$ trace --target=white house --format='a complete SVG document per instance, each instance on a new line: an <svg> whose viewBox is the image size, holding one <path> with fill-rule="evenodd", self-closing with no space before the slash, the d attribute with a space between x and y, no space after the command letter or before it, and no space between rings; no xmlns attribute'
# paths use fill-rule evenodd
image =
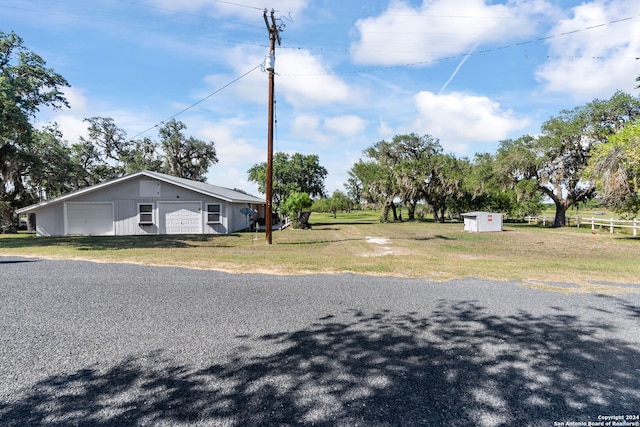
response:
<svg viewBox="0 0 640 427"><path fill-rule="evenodd" d="M481 212L469 212L461 215L464 220L464 231L475 232L497 232L503 230L503 219L501 213Z"/></svg>
<svg viewBox="0 0 640 427"><path fill-rule="evenodd" d="M89 187L49 200L17 210L17 214L35 214L36 232L38 236L85 235L133 235L156 234L227 234L248 228L257 218L250 215L254 211L264 213L265 200L237 191L201 182L179 178L156 172L142 171Z"/></svg>

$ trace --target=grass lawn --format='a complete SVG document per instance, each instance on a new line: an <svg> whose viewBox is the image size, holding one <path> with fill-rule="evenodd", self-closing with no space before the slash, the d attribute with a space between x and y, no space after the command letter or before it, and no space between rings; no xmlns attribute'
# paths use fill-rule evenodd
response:
<svg viewBox="0 0 640 427"><path fill-rule="evenodd" d="M375 275L390 275L441 280L466 277L522 281L537 287L549 287L551 283L573 283L586 290L607 287L605 283L640 284L640 239L623 234L610 234L605 230L566 228L553 229L523 224L505 224L503 233L464 233L462 223L437 224L430 222L379 223L376 212L354 212L349 214L340 214L335 219L330 215L313 213L311 217L312 230L287 229L273 232L273 245L266 245L264 233L237 233L227 236L204 236L51 237L46 238L25 234L0 237L0 255L17 255L64 259L83 259L107 262L124 262L221 270L236 273L255 272L279 274L339 273L346 272ZM640 288L618 288L627 291Z"/></svg>

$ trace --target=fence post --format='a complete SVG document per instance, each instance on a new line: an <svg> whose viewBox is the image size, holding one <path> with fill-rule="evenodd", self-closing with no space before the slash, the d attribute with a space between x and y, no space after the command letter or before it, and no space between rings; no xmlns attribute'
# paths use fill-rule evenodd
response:
<svg viewBox="0 0 640 427"><path fill-rule="evenodd" d="M576 219L576 227L579 228L580 228L581 222L581 218L578 216Z"/></svg>
<svg viewBox="0 0 640 427"><path fill-rule="evenodd" d="M634 218L633 223L633 236L636 237L637 235L637 220L638 219Z"/></svg>
<svg viewBox="0 0 640 427"><path fill-rule="evenodd" d="M610 218L610 233L613 234L614 232L614 219L612 218Z"/></svg>
<svg viewBox="0 0 640 427"><path fill-rule="evenodd" d="M591 229L592 231L595 230L595 217L592 216L591 221Z"/></svg>

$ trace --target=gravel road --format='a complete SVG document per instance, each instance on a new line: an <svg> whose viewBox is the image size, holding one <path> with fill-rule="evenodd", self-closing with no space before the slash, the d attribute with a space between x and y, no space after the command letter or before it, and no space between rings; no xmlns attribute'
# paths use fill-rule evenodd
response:
<svg viewBox="0 0 640 427"><path fill-rule="evenodd" d="M416 279L343 275L276 276L252 274L234 275L214 271L10 257L0 257L0 426L224 426L315 425L326 426L538 426L579 425L628 416L626 425L640 425L640 378L640 292L610 296L594 294L566 294L521 286L517 283L467 279L439 283Z"/></svg>

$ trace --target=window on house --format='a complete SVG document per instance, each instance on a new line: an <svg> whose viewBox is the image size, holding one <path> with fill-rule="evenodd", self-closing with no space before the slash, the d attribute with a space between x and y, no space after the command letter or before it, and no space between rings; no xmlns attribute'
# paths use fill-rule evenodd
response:
<svg viewBox="0 0 640 427"><path fill-rule="evenodd" d="M153 224L153 204L139 204L138 208L139 224Z"/></svg>
<svg viewBox="0 0 640 427"><path fill-rule="evenodd" d="M219 204L208 204L207 207L207 223L220 223L221 221L221 205Z"/></svg>

